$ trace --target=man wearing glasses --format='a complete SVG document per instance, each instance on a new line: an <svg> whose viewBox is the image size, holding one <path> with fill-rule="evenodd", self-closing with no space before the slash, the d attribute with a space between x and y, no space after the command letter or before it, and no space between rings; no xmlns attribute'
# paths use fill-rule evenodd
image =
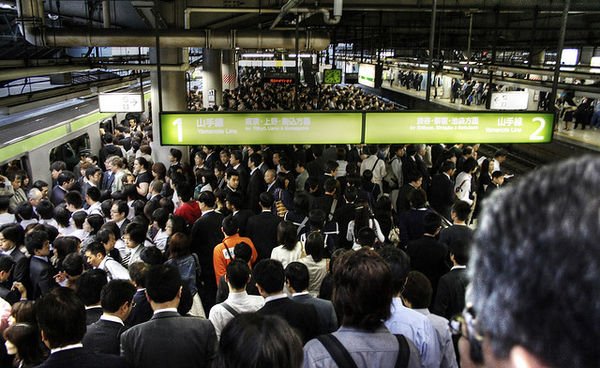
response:
<svg viewBox="0 0 600 368"><path fill-rule="evenodd" d="M512 367L525 368L548 367L600 367L600 294L597 289L600 278L600 228L599 223L600 195L597 189L600 184L600 161L595 157L587 156L537 170L507 188L495 191L483 204L484 211L475 238L470 270L472 285L461 329L463 337L459 343L464 368L465 358L470 358L488 367Z"/></svg>

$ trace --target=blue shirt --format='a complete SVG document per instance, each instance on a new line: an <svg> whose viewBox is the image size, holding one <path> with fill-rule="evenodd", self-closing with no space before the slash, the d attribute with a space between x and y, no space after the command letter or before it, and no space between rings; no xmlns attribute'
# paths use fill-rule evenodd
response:
<svg viewBox="0 0 600 368"><path fill-rule="evenodd" d="M439 368L442 359L437 334L429 319L425 316L415 311L404 306L400 298L393 298L391 308L391 317L384 323L392 334L401 334L412 341L416 346L421 358L421 363L423 368Z"/></svg>

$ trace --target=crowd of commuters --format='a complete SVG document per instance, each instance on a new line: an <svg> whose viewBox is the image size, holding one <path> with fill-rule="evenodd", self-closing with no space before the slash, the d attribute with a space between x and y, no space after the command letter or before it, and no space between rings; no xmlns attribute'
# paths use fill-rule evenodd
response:
<svg viewBox="0 0 600 368"><path fill-rule="evenodd" d="M0 355L4 366L83 367L204 367L213 364L224 367L440 367L475 366L485 359L537 359L556 367L566 366L541 336L552 336L552 327L536 332L533 324L518 318L539 312L524 299L528 292L536 296L541 279L528 279L528 263L551 239L562 252L556 264L569 257L572 233L588 222L576 222L561 236L562 224L547 230L556 235L547 239L531 229L532 214L540 204L548 205L548 225L579 204L591 210L580 215L592 216L591 203L569 202L553 206L550 195L565 196L564 185L577 185L590 191L597 183L593 159L563 167L567 174L539 190L521 183L505 191L503 165L508 153L500 150L491 158L479 157L478 145L284 146L194 147L188 152L171 148L168 162L154 162L150 145L152 133L147 122L125 121L111 132L102 131L104 145L97 155L84 150L74 168L60 161L52 163L52 184L32 179L16 166L8 166L0 190L0 329L6 344ZM575 269L592 271L593 258L581 256L582 265L560 271L567 284ZM548 283L544 290L557 302L570 286ZM475 271L468 265L474 236L469 225L477 221L482 225L475 237ZM464 302L468 282L474 271L484 275L475 282L470 305ZM599 358L587 352L573 366L595 366ZM581 303L579 319L560 321L565 325L591 319ZM495 276L513 266L515 281ZM524 238L542 239L524 243L510 234L520 228ZM502 326L504 319L510 320L521 341ZM523 257L518 264L510 265L511 249ZM555 308L557 320L567 308L563 302ZM452 323L463 339L452 336L448 321ZM583 240L577 249L594 248ZM514 298L496 294L509 289ZM564 349L580 349L565 341ZM549 180L536 173L539 183ZM591 276L580 283L593 282Z"/></svg>
<svg viewBox="0 0 600 368"><path fill-rule="evenodd" d="M194 111L249 111L256 110L265 111L300 110L304 111L317 110L353 110L388 111L396 109L394 103L384 100L380 97L366 92L362 89L353 85L332 85L324 84L313 86L304 85L267 83L263 81L262 76L264 72L256 69L241 69L238 88L223 91L222 102L219 106L203 106L201 91L194 90L188 91L188 109Z"/></svg>

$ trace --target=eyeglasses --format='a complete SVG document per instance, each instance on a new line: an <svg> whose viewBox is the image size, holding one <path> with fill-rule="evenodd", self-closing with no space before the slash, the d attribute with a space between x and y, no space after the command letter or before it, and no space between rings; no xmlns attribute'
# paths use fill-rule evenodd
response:
<svg viewBox="0 0 600 368"><path fill-rule="evenodd" d="M475 312L472 306L468 305L461 314L454 317L449 321L449 327L453 336L459 337L463 337L469 341L470 349L470 357L473 362L479 364L483 363L483 358L482 347L483 337L478 330Z"/></svg>

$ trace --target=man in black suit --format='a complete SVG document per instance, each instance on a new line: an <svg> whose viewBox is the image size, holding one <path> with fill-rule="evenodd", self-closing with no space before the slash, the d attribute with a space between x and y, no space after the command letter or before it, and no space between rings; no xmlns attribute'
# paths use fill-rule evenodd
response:
<svg viewBox="0 0 600 368"><path fill-rule="evenodd" d="M49 247L50 245L48 233L43 230L35 230L26 235L25 240L25 245L28 251L31 256L29 264L29 277L31 289L29 294L30 299L34 300L47 293L56 286L54 279L56 271L49 261L50 251Z"/></svg>
<svg viewBox="0 0 600 368"><path fill-rule="evenodd" d="M447 219L450 219L451 215L451 208L456 197L454 190L454 184L452 178L455 171L455 164L451 161L445 161L442 165L440 170L441 172L433 176L429 193L429 202L432 208L442 215Z"/></svg>
<svg viewBox="0 0 600 368"><path fill-rule="evenodd" d="M471 207L466 201L457 201L453 206L451 212L451 218L453 222L453 225L440 231L439 241L449 247L454 241L459 240L463 241L468 244L471 240L473 235L473 230L467 226L466 222L471 211Z"/></svg>
<svg viewBox="0 0 600 368"><path fill-rule="evenodd" d="M326 215L327 221L331 221L337 207L338 203L336 196L337 196L337 190L338 184L335 178L328 178L324 183L323 187L324 193L323 195L315 198L312 204L312 209L321 209Z"/></svg>
<svg viewBox="0 0 600 368"><path fill-rule="evenodd" d="M78 281L77 295L81 299L85 306L86 316L86 325L90 325L99 320L102 314L102 308L100 302L102 289L107 283L107 275L105 271L101 269L92 269L83 273L80 277Z"/></svg>
<svg viewBox="0 0 600 368"><path fill-rule="evenodd" d="M16 262L10 257L5 255L0 255L0 297L12 305L17 302L23 299L27 299L27 293L25 287L20 282L13 282L12 272Z"/></svg>
<svg viewBox="0 0 600 368"><path fill-rule="evenodd" d="M339 224L339 233L343 235L338 237L338 247L348 249L352 247L352 242L347 240L346 236L348 225L355 217L355 202L358 196L358 191L356 187L350 186L352 187L347 187L343 197L344 200L342 204L337 206L334 215L334 221Z"/></svg>
<svg viewBox="0 0 600 368"><path fill-rule="evenodd" d="M300 262L292 262L285 268L286 284L287 288L292 294L291 299L297 302L314 306L319 318L320 329L319 333L324 334L330 333L336 331L338 327L337 317L332 302L327 300L316 298L310 295L308 291L309 281L309 272L307 266Z"/></svg>
<svg viewBox="0 0 600 368"><path fill-rule="evenodd" d="M469 283L469 279L466 266L469 262L470 254L470 242L461 239L457 239L449 246L450 258L453 264L451 270L440 278L432 309L432 313L442 316L449 319L462 312L465 307L465 295L467 286Z"/></svg>
<svg viewBox="0 0 600 368"><path fill-rule="evenodd" d="M243 157L241 150L235 150L231 152L230 162L229 162L231 167L238 172L239 176L239 180L240 182L239 187L243 193L246 193L247 188L249 180L249 175L247 170L242 161Z"/></svg>
<svg viewBox="0 0 600 368"><path fill-rule="evenodd" d="M262 156L258 153L255 152L249 156L248 163L249 169L251 170L250 175L248 186L246 192L246 207L256 213L261 211L259 204L259 195L265 191L266 187L264 179L264 175L259 168L259 166L262 162Z"/></svg>
<svg viewBox="0 0 600 368"><path fill-rule="evenodd" d="M410 171L404 176L407 180L405 184L399 189L398 195L396 203L396 210L399 215L410 210L411 206L409 200L409 198L412 192L420 188L423 181L423 176L419 172L415 171Z"/></svg>
<svg viewBox="0 0 600 368"><path fill-rule="evenodd" d="M125 360L121 357L105 354L99 354L92 351L84 350L81 342L86 331L85 322L86 318L84 305L71 289L65 288L57 288L36 302L36 315L41 334L42 341L51 350L51 354L45 362L38 366L42 368L102 368L106 367L117 368L123 368L127 367Z"/></svg>
<svg viewBox="0 0 600 368"><path fill-rule="evenodd" d="M10 256L15 263L14 269L11 274L13 280L24 283L25 285L29 285L29 279L28 275L29 271L29 259L18 249L17 244L21 243L23 236L23 228L17 224L7 224L0 227L0 249L3 254Z"/></svg>
<svg viewBox="0 0 600 368"><path fill-rule="evenodd" d="M277 242L277 228L281 220L281 218L273 214L271 210L274 200L273 196L266 192L262 192L259 197L259 201L262 212L249 218L246 226L247 236L251 239L255 246L258 254L258 260L270 258L272 250L279 245Z"/></svg>
<svg viewBox="0 0 600 368"><path fill-rule="evenodd" d="M164 264L150 267L146 276L146 294L154 311L154 315L151 320L131 328L121 335L121 351L131 368L169 368L206 367L211 366L216 356L217 339L213 325L210 321L191 317L183 317L177 312L182 292L182 281L177 266Z"/></svg>
<svg viewBox="0 0 600 368"><path fill-rule="evenodd" d="M153 313L152 309L145 295L145 277L149 267L147 263L139 261L132 264L128 269L131 281L136 288L136 292L133 296L133 306L131 312L125 322L126 326L131 327L147 321L152 317Z"/></svg>
<svg viewBox="0 0 600 368"><path fill-rule="evenodd" d="M435 239L441 228L441 218L437 215L433 213L427 213L424 218L424 235L420 238L412 241L408 243L407 252L410 257L411 269L422 272L430 281L435 295L440 277L450 270L446 262L448 258L448 250L446 246Z"/></svg>
<svg viewBox="0 0 600 368"><path fill-rule="evenodd" d="M82 341L85 348L98 353L103 353L116 355L120 355L120 336L125 328L124 322L132 310L133 298L137 288L128 281L115 279L111 281L102 289L101 296L101 304L103 313L99 320L91 325L87 326L87 331Z"/></svg>
<svg viewBox="0 0 600 368"><path fill-rule="evenodd" d="M253 276L256 281L256 285L260 293L265 299L265 305L257 312L266 315L278 315L287 321L299 334L304 343L305 343L318 335L320 330L319 321L317 313L313 306L300 303L290 300L283 291L285 279L285 273L281 262L270 259L266 259L257 263L253 271Z"/></svg>
<svg viewBox="0 0 600 368"><path fill-rule="evenodd" d="M223 215L215 210L216 198L212 192L201 192L198 200L202 215L194 224L191 231L191 251L198 255L201 268L201 275L202 285L198 286L198 292L203 304L205 311L209 311L211 307L215 304L215 297L217 290L213 261L213 250L216 245L222 242L224 236L221 230L221 225L223 221Z"/></svg>
<svg viewBox="0 0 600 368"><path fill-rule="evenodd" d="M250 217L253 216L253 211L243 208L243 199L242 195L238 192L231 192L226 194L226 206L229 211L233 214L233 218L236 220L239 225L239 232L241 236L247 237L247 224Z"/></svg>

